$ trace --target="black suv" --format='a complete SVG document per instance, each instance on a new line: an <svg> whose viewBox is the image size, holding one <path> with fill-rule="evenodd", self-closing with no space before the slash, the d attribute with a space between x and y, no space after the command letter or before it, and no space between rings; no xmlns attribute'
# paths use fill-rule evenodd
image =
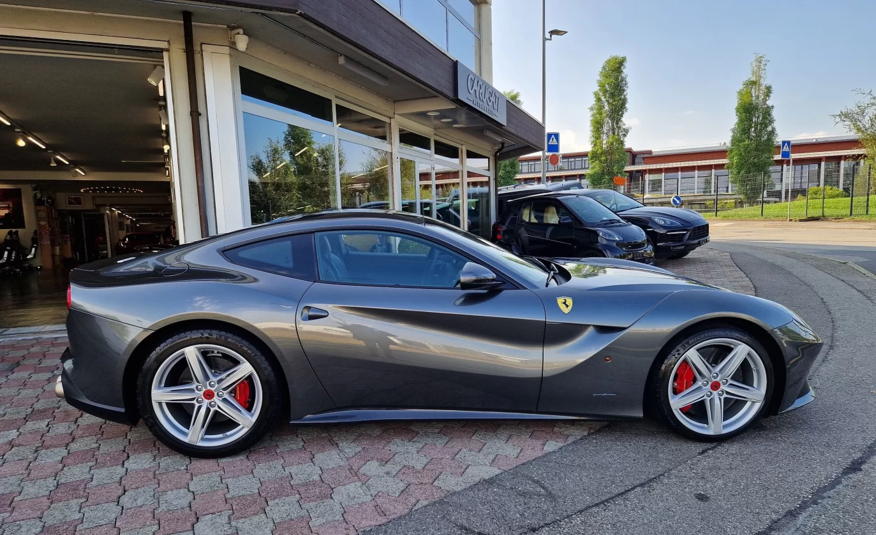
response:
<svg viewBox="0 0 876 535"><path fill-rule="evenodd" d="M567 258L605 257L633 260L648 263L653 263L653 249L642 229L625 221L599 203L583 195L583 189L545 193L510 201L506 209L493 226L492 241L516 254L540 257Z"/></svg>
<svg viewBox="0 0 876 535"><path fill-rule="evenodd" d="M648 207L626 196L611 190L586 190L583 194L603 205L625 220L642 228L646 233L653 247L656 259L678 259L688 255L693 250L709 242L709 224L699 213L687 209L664 207Z"/></svg>

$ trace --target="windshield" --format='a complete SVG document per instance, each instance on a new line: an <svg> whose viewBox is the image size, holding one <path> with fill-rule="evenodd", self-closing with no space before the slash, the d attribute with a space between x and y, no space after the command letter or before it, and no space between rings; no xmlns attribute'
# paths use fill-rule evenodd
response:
<svg viewBox="0 0 876 535"><path fill-rule="evenodd" d="M591 225L596 226L610 222L622 221L618 216L597 201L581 195L570 195L562 198L567 207L586 225Z"/></svg>
<svg viewBox="0 0 876 535"><path fill-rule="evenodd" d="M449 225L437 223L430 223L431 228L442 234L452 234L456 237L462 237L469 241L469 245L476 249L479 255L508 274L520 280L539 287L544 286L546 276L548 272L540 263L527 260L517 256L475 235Z"/></svg>
<svg viewBox="0 0 876 535"><path fill-rule="evenodd" d="M595 190L588 193L588 197L597 201L614 212L620 212L626 210L643 207L643 205L636 201L626 196L611 190Z"/></svg>

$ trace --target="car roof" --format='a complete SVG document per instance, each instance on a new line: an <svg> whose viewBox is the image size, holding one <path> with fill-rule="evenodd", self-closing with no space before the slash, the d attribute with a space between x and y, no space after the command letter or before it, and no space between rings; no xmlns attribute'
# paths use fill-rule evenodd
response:
<svg viewBox="0 0 876 535"><path fill-rule="evenodd" d="M331 210L278 218L266 224L271 225L294 222L306 222L320 220L339 220L359 218L377 218L404 221L417 224L425 224L425 217L420 215L402 211L373 209L346 209L342 210Z"/></svg>
<svg viewBox="0 0 876 535"><path fill-rule="evenodd" d="M586 195L586 192L594 190L585 190L580 189L576 190L571 190L551 191L538 193L524 197L513 199L508 201L509 204L514 203L518 203L522 201L535 199L538 198L560 198L568 196L579 196Z"/></svg>

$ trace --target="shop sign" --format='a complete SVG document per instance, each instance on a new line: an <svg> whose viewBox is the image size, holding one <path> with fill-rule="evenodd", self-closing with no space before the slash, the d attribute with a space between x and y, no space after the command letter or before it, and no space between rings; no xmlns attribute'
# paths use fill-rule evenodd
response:
<svg viewBox="0 0 876 535"><path fill-rule="evenodd" d="M457 90L456 97L502 125L507 124L507 99L503 94L472 71L458 60L456 64Z"/></svg>

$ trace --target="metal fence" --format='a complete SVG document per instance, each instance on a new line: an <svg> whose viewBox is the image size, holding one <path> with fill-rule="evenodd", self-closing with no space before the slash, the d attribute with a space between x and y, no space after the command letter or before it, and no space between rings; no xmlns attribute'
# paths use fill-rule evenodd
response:
<svg viewBox="0 0 876 535"><path fill-rule="evenodd" d="M792 170L786 166L774 166L769 173L743 177L761 194L755 202L746 203L739 191L739 184L731 183L725 170L722 174L695 171L643 176L637 173L627 179L626 184L613 186L614 190L629 196L649 206L671 206L671 198L676 195L681 197L683 207L719 217L804 219L811 218L835 218L876 215L876 171L861 161L845 161L816 164L795 165Z"/></svg>

